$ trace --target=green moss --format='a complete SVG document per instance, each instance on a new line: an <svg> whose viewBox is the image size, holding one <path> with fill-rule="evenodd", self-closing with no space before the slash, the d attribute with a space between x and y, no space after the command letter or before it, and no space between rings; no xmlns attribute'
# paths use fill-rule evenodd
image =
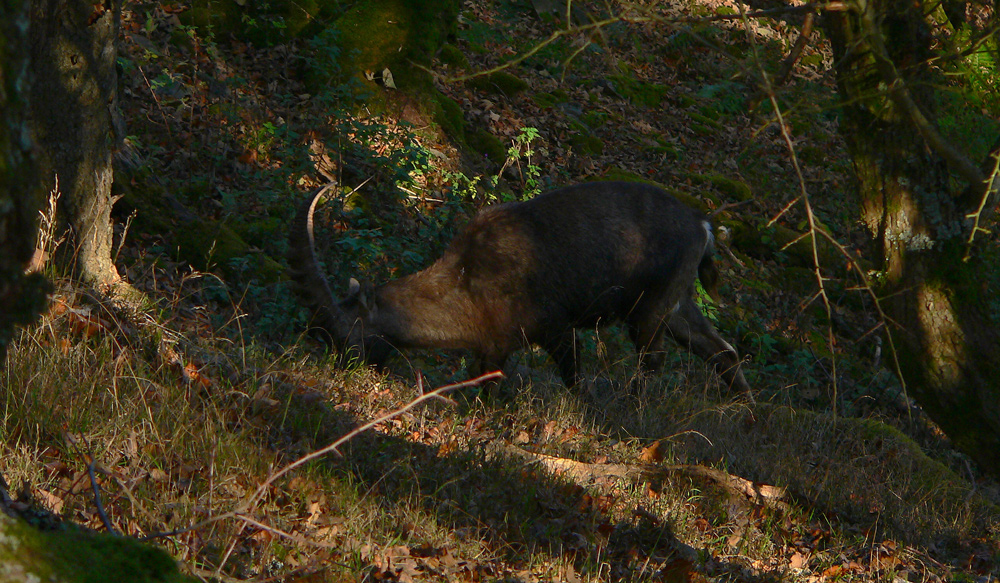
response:
<svg viewBox="0 0 1000 583"><path fill-rule="evenodd" d="M603 153L603 141L588 132L578 132L570 135L569 140L570 144L579 152L589 155L599 155Z"/></svg>
<svg viewBox="0 0 1000 583"><path fill-rule="evenodd" d="M632 182L638 182L655 186L660 188L666 191L686 205L704 212L708 209L705 204L697 198L683 191L643 177L630 171L615 167L610 167L600 178L600 180Z"/></svg>
<svg viewBox="0 0 1000 583"><path fill-rule="evenodd" d="M668 92L668 88L664 85L656 84L635 80L625 75L614 75L609 78L614 82L618 92L634 104L652 108L658 107Z"/></svg>
<svg viewBox="0 0 1000 583"><path fill-rule="evenodd" d="M208 270L220 269L227 277L234 278L240 275L242 271L252 271L259 281L274 282L284 278L284 270L281 265L266 255L252 252L250 245L231 228L222 221L195 220L176 232L175 240L180 257L199 269Z"/></svg>
<svg viewBox="0 0 1000 583"><path fill-rule="evenodd" d="M0 513L0 579L7 581L49 581L59 583L130 583L161 582L165 583L194 581L179 574L175 561L163 551L126 537L116 537L106 534L80 531L76 529L44 532L36 530L23 522Z"/></svg>
<svg viewBox="0 0 1000 583"><path fill-rule="evenodd" d="M824 164L829 158L828 152L818 146L810 145L800 146L797 152L799 159L804 162L811 165L817 165Z"/></svg>
<svg viewBox="0 0 1000 583"><path fill-rule="evenodd" d="M683 156L682 151L677 148L676 144L673 143L661 136L655 137L655 145L650 145L644 144L639 146L645 151L652 152L667 160L680 160Z"/></svg>
<svg viewBox="0 0 1000 583"><path fill-rule="evenodd" d="M698 113L689 111L688 116L694 120L721 129L724 125L718 121L721 115L717 110L709 107L702 107Z"/></svg>
<svg viewBox="0 0 1000 583"><path fill-rule="evenodd" d="M762 229L748 223L741 222L733 225L733 245L748 254L759 257L773 257L777 252L787 258L790 265L808 268L812 268L814 264L812 242L810 237L802 237L802 233L780 225L774 225L767 229ZM817 248L820 264L827 268L843 265L844 257L824 238L818 238Z"/></svg>
<svg viewBox="0 0 1000 583"><path fill-rule="evenodd" d="M602 126L607 122L609 115L607 112L594 110L586 113L580 118L590 129L596 129Z"/></svg>
<svg viewBox="0 0 1000 583"><path fill-rule="evenodd" d="M803 56L800 61L802 65L807 66L813 66L818 67L822 65L823 61L823 56L817 53Z"/></svg>
<svg viewBox="0 0 1000 583"><path fill-rule="evenodd" d="M684 108L693 106L697 105L698 101L694 98L686 94L678 93L671 96L671 99L680 107Z"/></svg>
<svg viewBox="0 0 1000 583"><path fill-rule="evenodd" d="M539 106L545 108L552 107L557 104L561 103L565 103L569 101L569 96L563 89L558 89L551 92L545 93L537 93L532 95L532 100Z"/></svg>
<svg viewBox="0 0 1000 583"><path fill-rule="evenodd" d="M445 43L441 48L438 55L439 60L444 64L457 68L466 69L469 67L469 61L461 50L457 47L449 43Z"/></svg>
<svg viewBox="0 0 1000 583"><path fill-rule="evenodd" d="M696 134L704 136L715 136L719 130L715 128L696 122L692 122L689 126Z"/></svg>
<svg viewBox="0 0 1000 583"><path fill-rule="evenodd" d="M244 270L254 269L253 275L260 281L272 282L284 279L284 268L265 254L253 251L248 243L234 230L222 222L206 220L183 213L179 217L177 212L166 205L167 196L159 186L144 183L139 176L137 181L143 185L135 189L129 180L116 180L114 187L116 193L123 195L123 204L126 210L131 207L137 211L136 216L137 227L144 232L172 233L174 243L180 257L199 269L205 270L218 269L229 278L238 274L237 264L241 264ZM208 185L204 181L195 180L178 194L195 202L206 196ZM245 233L251 230L281 232L284 227L275 219L267 222L248 223L241 226Z"/></svg>
<svg viewBox="0 0 1000 583"><path fill-rule="evenodd" d="M690 179L693 183L701 185L708 185L727 195L739 201L744 201L749 200L752 196L752 191L749 185L740 180L729 178L717 173L700 174L694 173L690 173L685 176Z"/></svg>
<svg viewBox="0 0 1000 583"><path fill-rule="evenodd" d="M500 71L484 76L474 77L466 82L468 86L492 94L497 93L509 96L512 96L522 92L528 88L528 83L524 81L512 74L505 71Z"/></svg>
<svg viewBox="0 0 1000 583"><path fill-rule="evenodd" d="M506 158L507 154L507 150L502 141L488 132L476 129L467 132L466 135L467 144L477 152L485 156L491 161L497 163L502 163Z"/></svg>
<svg viewBox="0 0 1000 583"><path fill-rule="evenodd" d="M439 92L435 91L434 102L437 106L434 112L434 120L443 130L452 139L461 143L465 143L466 139L464 113L459 104L452 99L444 95Z"/></svg>
<svg viewBox="0 0 1000 583"><path fill-rule="evenodd" d="M342 0L303 0L296 2L239 2L235 0L194 0L189 10L182 12L179 17L183 25L195 27L202 36L226 37L231 35L259 46L265 46L315 34L321 30L320 23L332 19L341 9Z"/></svg>
<svg viewBox="0 0 1000 583"><path fill-rule="evenodd" d="M336 21L335 25L339 31L342 50L342 70L352 76L363 77L366 71L379 72L388 67L393 74L398 88L415 83L430 83L426 73L410 63L428 64L432 56L443 43L446 37L454 32L458 5L457 0L383 0L378 2L360 2Z"/></svg>

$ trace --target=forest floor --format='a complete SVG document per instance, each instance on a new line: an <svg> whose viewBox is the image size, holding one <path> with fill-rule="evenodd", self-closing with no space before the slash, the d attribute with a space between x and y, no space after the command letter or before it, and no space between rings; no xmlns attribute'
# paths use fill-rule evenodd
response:
<svg viewBox="0 0 1000 583"><path fill-rule="evenodd" d="M311 88L305 72L337 54L330 46L302 41L256 46L183 25L181 5L129 3L123 19L122 100L131 159L119 169L118 264L123 277L148 296L156 333L119 317L61 273L50 312L20 337L1 373L7 390L0 425L0 470L17 495L9 506L42 527L71 523L152 540L201 580L300 581L963 581L987 583L1000 576L1000 486L955 449L898 384L869 299L851 266L865 263L850 164L838 131L829 48L817 33L773 98L758 90L761 69L775 71L799 33L799 19L713 20L682 24L669 18L738 14L730 1L699 0L661 12L665 22L613 25L597 33L564 36L487 82L454 78L496 66L548 39L557 25L538 16L543 2L465 1L456 38L434 64L437 89L462 109L464 144L411 107L394 116L357 105L348 87ZM411 406L422 394L472 377L465 355L408 351L382 373L356 366L344 369L306 334L306 318L281 271L291 221L306 193L331 178L360 190L342 205L327 205L317 214L318 246L335 290L358 272L377 282L427 266L477 208L561 185L597 179L653 180L706 209L730 234L719 239L723 305L699 300L718 329L739 351L758 402L750 405L728 393L702 363L679 349L659 376L640 375L625 335L615 328L581 332L586 381L574 391L565 389L544 352L527 350L505 368L513 377L496 386L452 388ZM816 265L781 240L805 231L809 212L853 255L850 261L830 252L821 266L829 308L818 298ZM235 258L191 249L188 213L243 242ZM282 468L347 436L334 451L285 473Z"/></svg>

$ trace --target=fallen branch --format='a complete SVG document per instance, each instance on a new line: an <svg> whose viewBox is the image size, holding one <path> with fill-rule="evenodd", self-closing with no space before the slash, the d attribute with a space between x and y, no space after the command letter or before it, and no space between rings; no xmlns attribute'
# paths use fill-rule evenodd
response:
<svg viewBox="0 0 1000 583"><path fill-rule="evenodd" d="M581 486L588 486L614 479L623 481L640 482L662 480L673 474L680 474L707 479L719 486L732 496L745 498L754 503L783 509L787 509L787 503L782 500L787 496L784 488L763 484L758 484L744 478L730 474L721 470L700 465L686 464L659 465L655 464L589 464L569 459L530 452L513 446L507 446L502 449L505 453L543 467L554 474L560 475Z"/></svg>

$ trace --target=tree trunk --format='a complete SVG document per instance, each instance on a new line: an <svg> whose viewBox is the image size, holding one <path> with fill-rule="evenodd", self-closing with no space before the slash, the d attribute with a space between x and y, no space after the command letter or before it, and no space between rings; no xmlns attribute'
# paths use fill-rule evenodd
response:
<svg viewBox="0 0 1000 583"><path fill-rule="evenodd" d="M112 156L119 140L113 130L117 103L116 45L121 13L121 0L106 0L96 3L79 0L31 0L31 52L33 80L31 88L31 108L33 128L40 150L40 172L43 184L50 189L57 174L65 217L74 235L70 250L74 255L80 280L106 291L120 279L111 258L112 246Z"/></svg>
<svg viewBox="0 0 1000 583"><path fill-rule="evenodd" d="M958 447L992 474L1000 477L1000 374L995 371L1000 359L1000 308L995 295L1000 286L1000 253L995 242L969 241L973 223L968 217L986 200L986 215L996 201L995 183L988 190L983 172L941 139L934 125L934 85L942 83L927 66L933 40L925 6L900 0L848 3L849 11L826 14L825 26L832 41L843 108L842 131L852 156L861 188L862 219L873 237L873 247L884 272L878 289L899 360L901 376L909 392ZM956 188L957 177L965 184Z"/></svg>
<svg viewBox="0 0 1000 583"><path fill-rule="evenodd" d="M0 366L2 366L6 349L15 326L30 323L45 306L45 283L40 275L25 276L24 269L35 248L37 212L41 207L41 196L34 179L34 164L27 127L28 99L27 93L29 73L27 43L28 0L5 0L0 6L4 16L0 21Z"/></svg>

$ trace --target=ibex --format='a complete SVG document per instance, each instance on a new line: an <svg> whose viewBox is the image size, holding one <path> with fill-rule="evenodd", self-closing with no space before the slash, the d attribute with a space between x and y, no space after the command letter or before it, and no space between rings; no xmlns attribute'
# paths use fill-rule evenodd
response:
<svg viewBox="0 0 1000 583"><path fill-rule="evenodd" d="M485 371L502 367L509 354L528 344L540 345L553 359L566 386L577 385L579 354L574 329L623 320L645 369L657 370L663 362L662 343L664 332L714 366L731 388L749 394L736 350L719 335L693 301L695 278L716 298L718 275L712 256L714 248L711 226L705 217L657 187L638 183L594 182L554 190L527 201L487 207L454 238L440 259L424 270L367 290L352 278L348 295L338 302L319 267L314 247L313 216L316 204L330 186L320 188L300 210L290 235L289 262L301 296L315 311L315 320L342 353L355 353L370 363L381 364L394 349L417 348L465 349L477 355Z"/></svg>

